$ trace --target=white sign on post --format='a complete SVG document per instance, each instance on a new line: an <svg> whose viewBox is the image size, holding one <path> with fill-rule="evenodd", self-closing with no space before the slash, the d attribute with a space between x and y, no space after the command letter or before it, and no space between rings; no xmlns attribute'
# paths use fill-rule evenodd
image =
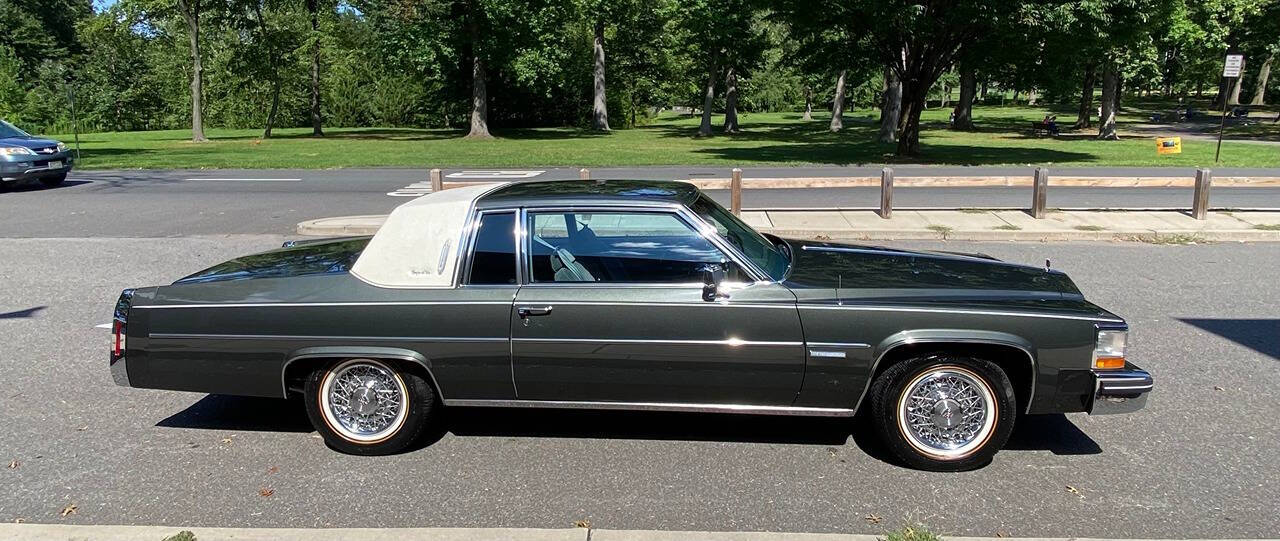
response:
<svg viewBox="0 0 1280 541"><path fill-rule="evenodd" d="M1244 59L1244 55L1227 55L1223 75L1225 77L1239 77Z"/></svg>

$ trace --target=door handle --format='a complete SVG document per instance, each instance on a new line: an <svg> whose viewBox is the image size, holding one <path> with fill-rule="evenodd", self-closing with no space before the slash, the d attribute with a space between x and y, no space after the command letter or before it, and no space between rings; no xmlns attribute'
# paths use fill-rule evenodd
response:
<svg viewBox="0 0 1280 541"><path fill-rule="evenodd" d="M545 306L541 307L517 307L517 313L520 318L527 318L533 316L543 316L548 315L552 312L553 306Z"/></svg>

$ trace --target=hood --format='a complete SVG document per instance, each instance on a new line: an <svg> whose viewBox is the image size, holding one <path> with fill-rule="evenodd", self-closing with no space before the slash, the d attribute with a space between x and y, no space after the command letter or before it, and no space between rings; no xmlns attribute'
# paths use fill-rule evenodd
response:
<svg viewBox="0 0 1280 541"><path fill-rule="evenodd" d="M56 147L59 143L53 140L35 137L25 136L0 138L0 145L24 147L30 149L35 149L51 147Z"/></svg>
<svg viewBox="0 0 1280 541"><path fill-rule="evenodd" d="M908 294L909 290L961 290L976 293L982 290L1025 294L1080 295L1079 290L1066 275L1058 271L1004 262L983 254L971 254L898 250L884 247L788 240L793 256L792 268L786 280L788 286L799 289L894 290Z"/></svg>
<svg viewBox="0 0 1280 541"><path fill-rule="evenodd" d="M214 266L176 281L175 284L182 284L265 278L278 278L348 272L372 237L353 237L333 240L306 243L251 255L243 256Z"/></svg>

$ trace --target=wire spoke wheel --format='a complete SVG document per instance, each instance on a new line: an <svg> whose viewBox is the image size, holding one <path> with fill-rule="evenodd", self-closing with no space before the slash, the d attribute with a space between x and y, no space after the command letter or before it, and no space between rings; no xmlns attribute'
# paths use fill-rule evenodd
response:
<svg viewBox="0 0 1280 541"><path fill-rule="evenodd" d="M330 427L343 438L356 443L367 444L375 443L391 437L403 426L408 413L408 390L403 379L396 371L380 362L368 359L354 359L342 363L327 372L324 378L319 393L321 412Z"/></svg>
<svg viewBox="0 0 1280 541"><path fill-rule="evenodd" d="M918 374L907 383L899 398L897 408L899 429L909 444L921 453L943 460L955 460L968 456L983 445L990 437L998 419L995 395L990 385L974 372L959 366L937 366Z"/></svg>

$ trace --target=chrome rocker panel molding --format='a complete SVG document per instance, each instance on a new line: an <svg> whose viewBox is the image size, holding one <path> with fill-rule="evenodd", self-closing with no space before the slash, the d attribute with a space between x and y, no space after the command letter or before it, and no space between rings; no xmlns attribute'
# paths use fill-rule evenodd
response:
<svg viewBox="0 0 1280 541"><path fill-rule="evenodd" d="M448 399L447 399L442 404L452 407L544 408L565 409L685 412L753 414L763 415L839 417L852 417L855 413L854 409L781 406L768 406L733 404L664 403L660 402L603 402L581 401Z"/></svg>
<svg viewBox="0 0 1280 541"><path fill-rule="evenodd" d="M1145 407L1147 397L1154 387L1154 380L1148 372L1130 363L1122 370L1107 371L1095 370L1095 390L1089 411L1089 415L1099 415L1132 413Z"/></svg>

